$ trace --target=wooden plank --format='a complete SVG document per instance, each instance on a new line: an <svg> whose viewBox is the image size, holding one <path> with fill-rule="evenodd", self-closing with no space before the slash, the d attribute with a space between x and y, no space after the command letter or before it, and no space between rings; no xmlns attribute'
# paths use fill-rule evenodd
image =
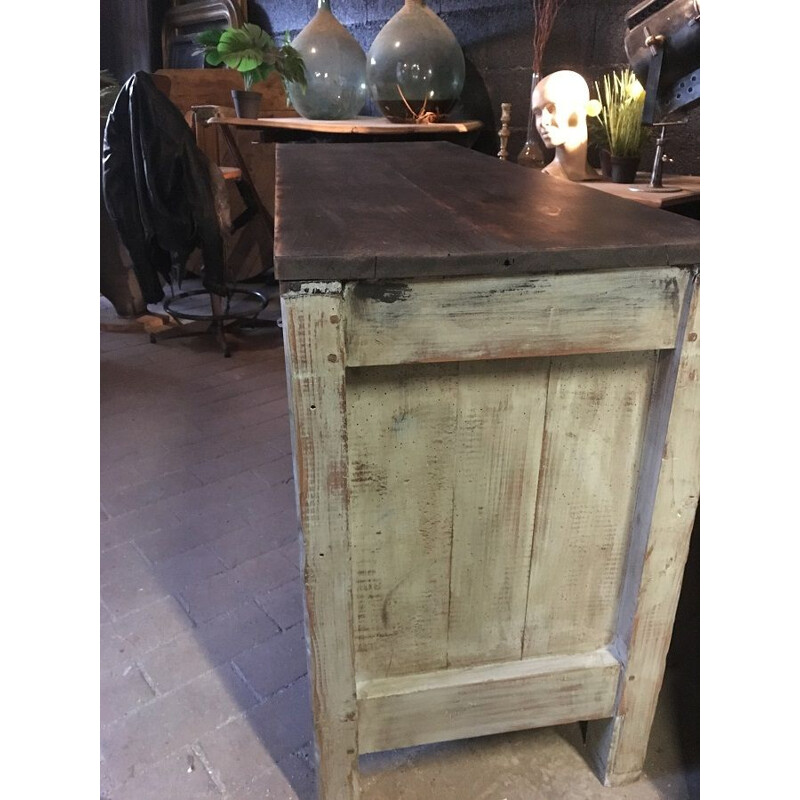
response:
<svg viewBox="0 0 800 800"><path fill-rule="evenodd" d="M675 190L670 192L663 193L632 190L629 184L618 184L606 180L583 182L579 185L613 195L617 197L636 202L655 208L664 208L700 199L700 176L665 175L662 180L663 186ZM649 185L650 173L638 173L635 184L638 189L644 189Z"/></svg>
<svg viewBox="0 0 800 800"><path fill-rule="evenodd" d="M550 380L542 457L525 632L523 656L583 652L609 644L613 640L635 496L637 470L652 385L655 353L643 352L553 359Z"/></svg>
<svg viewBox="0 0 800 800"><path fill-rule="evenodd" d="M449 666L463 666L521 657L537 484L546 398L549 363L547 359L461 363L459 373L456 461L458 465L453 498L454 510L447 653Z"/></svg>
<svg viewBox="0 0 800 800"><path fill-rule="evenodd" d="M262 129L278 129L340 135L361 134L394 136L399 135L425 135L451 133L464 133L479 130L483 127L483 123L475 120L426 124L412 124L392 123L384 117L373 117L363 116L345 120L312 120L299 117L286 117L270 116L266 118L252 119L235 118L222 120L214 120L211 124L223 124L255 130Z"/></svg>
<svg viewBox="0 0 800 800"><path fill-rule="evenodd" d="M276 212L276 270L280 280L364 278L363 262L372 263L374 278L474 275L516 275L541 272L690 265L699 262L699 222L602 194L445 142L317 144L312 150L281 144L277 146L279 200ZM325 222L320 226L313 224L317 216Z"/></svg>
<svg viewBox="0 0 800 800"><path fill-rule="evenodd" d="M317 755L320 798L324 800L354 800L358 797L357 740L353 644L351 570L347 499L347 449L348 445L345 390L345 353L342 320L341 286L319 286L314 294L283 294L282 307L287 360L290 365L294 440L293 446L300 518L303 535L305 590L310 677Z"/></svg>
<svg viewBox="0 0 800 800"><path fill-rule="evenodd" d="M457 669L398 678L358 682L359 741L362 753L375 751L603 717L613 708L620 667L618 661L606 649L586 654L538 658L496 665Z"/></svg>
<svg viewBox="0 0 800 800"><path fill-rule="evenodd" d="M230 108L233 104L231 90L244 88L241 73L236 70L223 68L219 69L158 69L155 74L167 77L170 81L170 99L184 113L188 111L195 105L216 105ZM255 84L253 90L262 93L261 112L264 116L278 113L288 118L294 111L286 105L286 96L280 76L272 72L266 81Z"/></svg>
<svg viewBox="0 0 800 800"><path fill-rule="evenodd" d="M375 278L375 237L385 236L383 231L373 229L374 199L363 192L364 176L360 167L341 174L337 163L321 162L312 183L305 187L306 202L298 203L300 188L295 186L282 158L276 157L276 231L282 231L275 243L276 275L281 279L338 278L339 267L328 271L330 263L339 264L338 253L347 251L348 255L342 276L350 279ZM437 225L430 225L431 213L427 200L411 182L400 179L389 161L381 160L371 166L375 170L368 179L384 186L382 203L387 203L392 209L391 227L395 233L402 231L405 238L427 251L437 251L441 245L442 229L459 224L458 219L443 210ZM342 225L342 208L339 202L318 203L314 184L319 183L328 185L336 183L335 197L351 197L350 212L354 211L350 225ZM492 240L479 230L462 230L461 239L467 250L483 250L492 246ZM285 277L280 268L281 258L299 247L305 252L304 258ZM311 237L325 239L326 245L310 253L305 246ZM373 146L362 143L353 153L354 165L358 163L358 153ZM284 146L278 143L276 152L281 153ZM348 144L338 144L334 147L350 148ZM315 150L326 145L315 144ZM391 187L390 195L386 195L387 187Z"/></svg>
<svg viewBox="0 0 800 800"><path fill-rule="evenodd" d="M458 364L348 370L348 405L350 506L349 511L353 549L356 666L358 679L389 676L446 667L447 633L454 463L453 442L456 430L458 385Z"/></svg>
<svg viewBox="0 0 800 800"><path fill-rule="evenodd" d="M347 343L349 366L504 358L659 349L674 346L680 307L686 287L686 270L662 268L649 270L581 273L528 277L431 280L371 284L363 282L346 285L345 294L348 318Z"/></svg>
<svg viewBox="0 0 800 800"><path fill-rule="evenodd" d="M699 287L687 295L677 346L660 360L646 435L645 453L640 471L635 515L615 647L625 667L620 684L616 713L610 720L590 724L587 741L590 757L607 786L616 786L635 780L641 773L664 670L699 493Z"/></svg>

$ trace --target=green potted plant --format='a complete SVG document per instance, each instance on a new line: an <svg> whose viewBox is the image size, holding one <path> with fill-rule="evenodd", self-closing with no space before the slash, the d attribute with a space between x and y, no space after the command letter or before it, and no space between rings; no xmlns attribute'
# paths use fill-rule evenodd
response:
<svg viewBox="0 0 800 800"><path fill-rule="evenodd" d="M597 119L602 140L601 153L601 166L605 176L618 183L634 183L643 146L648 136L648 129L641 124L645 98L645 91L630 68L604 75L602 87L595 81L595 87L599 100Z"/></svg>
<svg viewBox="0 0 800 800"><path fill-rule="evenodd" d="M245 90L233 90L232 94L237 116L247 118L257 118L262 94L252 91L253 84L266 79L273 70L278 73L288 91L288 84L295 83L304 88L307 84L303 60L298 51L291 46L287 35L283 44L279 46L268 33L253 23L245 23L239 28L214 29L201 32L195 40L201 47L195 53L204 54L206 62L212 66L224 65L242 73Z"/></svg>

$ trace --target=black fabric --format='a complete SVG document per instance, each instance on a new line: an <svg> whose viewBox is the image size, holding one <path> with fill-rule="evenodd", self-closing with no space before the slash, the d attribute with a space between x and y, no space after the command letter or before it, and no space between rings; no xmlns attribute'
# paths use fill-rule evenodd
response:
<svg viewBox="0 0 800 800"><path fill-rule="evenodd" d="M205 288L218 294L225 294L223 241L216 214L208 159L197 147L193 133L177 108L156 86L148 74L140 71L131 76L121 89L106 123L103 145L103 189L106 208L129 252L146 303L156 303L163 299L163 279L171 283L171 269L174 264L181 271L190 253L197 247L201 247L204 263L203 281Z"/></svg>

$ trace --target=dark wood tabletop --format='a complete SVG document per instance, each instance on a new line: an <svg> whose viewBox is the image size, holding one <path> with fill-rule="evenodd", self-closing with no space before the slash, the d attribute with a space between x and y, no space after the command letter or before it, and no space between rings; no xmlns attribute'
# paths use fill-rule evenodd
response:
<svg viewBox="0 0 800 800"><path fill-rule="evenodd" d="M331 280L517 274L557 271L699 264L699 222L623 200L443 141L363 144L283 144L277 145L275 239L275 269L279 280Z"/></svg>

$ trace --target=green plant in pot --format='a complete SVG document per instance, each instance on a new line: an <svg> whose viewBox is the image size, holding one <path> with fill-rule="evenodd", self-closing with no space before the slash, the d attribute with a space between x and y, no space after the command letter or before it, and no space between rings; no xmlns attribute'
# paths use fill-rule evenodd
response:
<svg viewBox="0 0 800 800"><path fill-rule="evenodd" d="M306 85L305 68L302 57L289 43L288 34L282 45L278 45L268 33L255 24L245 23L239 28L213 29L202 32L197 37L195 42L201 46L195 53L204 54L206 62L212 66L225 66L239 71L243 76L244 90L233 90L232 94L237 116L245 118L257 118L262 94L253 91L254 84L265 80L274 71L278 73L288 93L288 84L297 84L304 89Z"/></svg>
<svg viewBox="0 0 800 800"><path fill-rule="evenodd" d="M602 86L595 82L600 108L596 118L602 141L601 150L601 165L605 176L618 183L634 183L643 147L648 137L649 129L641 124L645 98L645 91L630 68L604 75Z"/></svg>

